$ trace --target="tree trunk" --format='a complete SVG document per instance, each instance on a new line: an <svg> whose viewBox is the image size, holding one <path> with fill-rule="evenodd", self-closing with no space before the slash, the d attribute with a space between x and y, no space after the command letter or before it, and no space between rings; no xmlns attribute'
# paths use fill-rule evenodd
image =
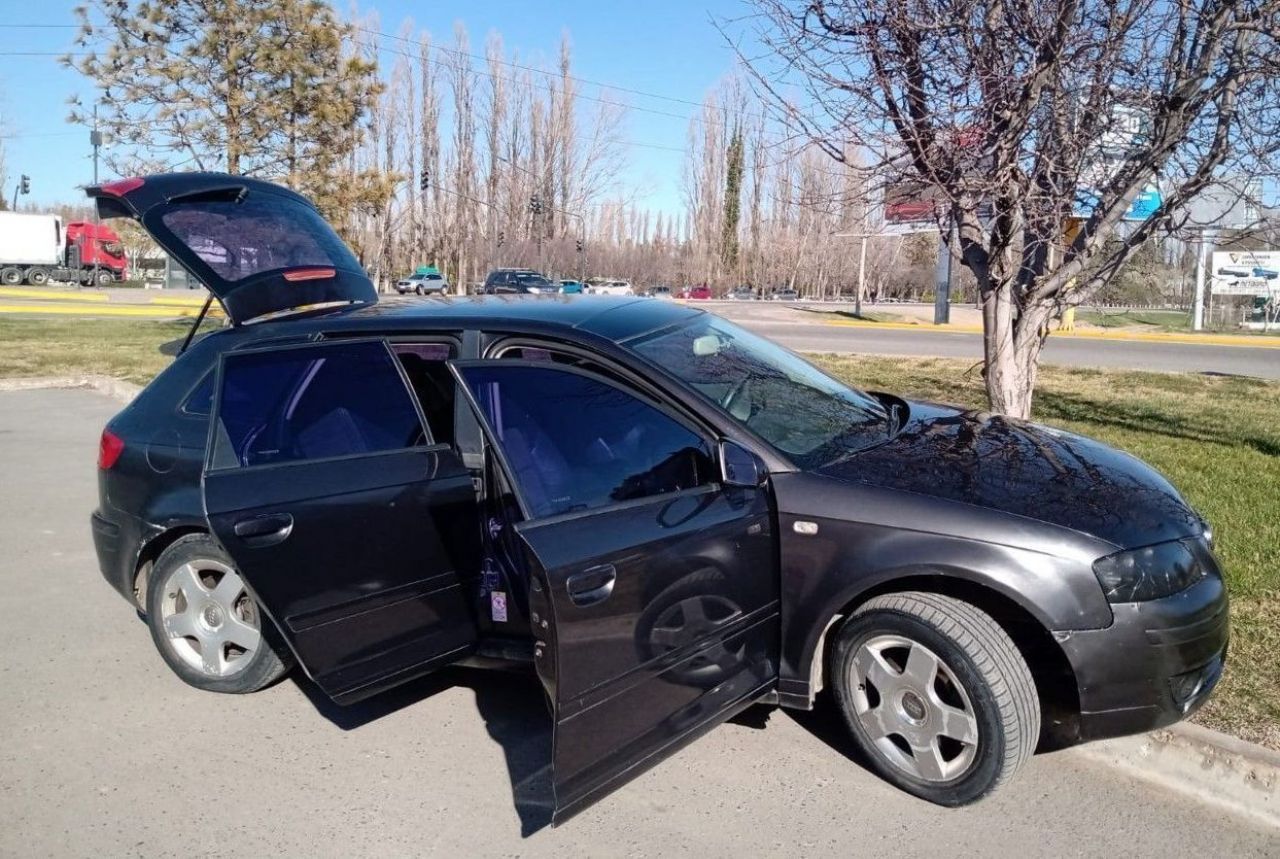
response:
<svg viewBox="0 0 1280 859"><path fill-rule="evenodd" d="M1019 312L1012 299L1013 283L1009 283L986 292L983 299L984 352L984 379L990 410L995 413L1029 420L1038 373L1038 361L1047 331L1047 323L1052 314L1052 305L1045 303L1031 306Z"/></svg>

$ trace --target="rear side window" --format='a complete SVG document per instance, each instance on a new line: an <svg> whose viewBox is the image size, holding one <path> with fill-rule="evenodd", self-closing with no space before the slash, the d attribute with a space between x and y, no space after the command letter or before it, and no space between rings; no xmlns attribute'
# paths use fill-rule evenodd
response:
<svg viewBox="0 0 1280 859"><path fill-rule="evenodd" d="M264 353L230 354L225 357L212 461L215 468L256 466L381 452L429 443L410 394L403 381L395 359L381 341L319 345Z"/></svg>
<svg viewBox="0 0 1280 859"><path fill-rule="evenodd" d="M464 375L502 449L532 518L600 508L621 502L698 487L713 480L712 455L705 440L651 404L603 380L561 368L506 364L497 361L465 369Z"/></svg>

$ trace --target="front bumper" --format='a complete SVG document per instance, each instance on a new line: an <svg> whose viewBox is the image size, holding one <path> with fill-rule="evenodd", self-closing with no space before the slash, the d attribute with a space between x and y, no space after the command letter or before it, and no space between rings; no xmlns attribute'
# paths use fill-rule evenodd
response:
<svg viewBox="0 0 1280 859"><path fill-rule="evenodd" d="M1138 733L1166 726L1191 715L1205 702L1220 679L1225 662L1229 636L1228 597L1221 577L1215 573L1177 594L1160 600L1113 605L1114 623L1106 629L1057 633L1057 638L1074 672L1079 693L1080 713L1077 739L1082 741Z"/></svg>

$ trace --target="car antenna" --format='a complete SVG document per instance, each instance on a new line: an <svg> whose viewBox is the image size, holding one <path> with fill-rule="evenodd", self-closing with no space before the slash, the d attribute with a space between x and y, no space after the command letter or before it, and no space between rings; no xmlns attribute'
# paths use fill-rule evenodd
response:
<svg viewBox="0 0 1280 859"><path fill-rule="evenodd" d="M201 308L185 338L183 343L177 354L180 356L187 350L196 332L204 320L214 298L214 293L209 292L207 299Z"/></svg>

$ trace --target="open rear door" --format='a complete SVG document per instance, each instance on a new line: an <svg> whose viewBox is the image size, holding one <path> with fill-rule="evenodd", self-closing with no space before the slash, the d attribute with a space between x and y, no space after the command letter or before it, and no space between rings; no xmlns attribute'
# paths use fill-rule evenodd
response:
<svg viewBox="0 0 1280 859"><path fill-rule="evenodd" d="M468 472L449 446L434 445L397 362L384 341L366 339L224 355L202 491L210 528L236 563L251 592L278 628L311 678L338 703L349 703L454 661L472 651L478 633L458 572L474 561L478 540L477 502Z"/></svg>
<svg viewBox="0 0 1280 859"><path fill-rule="evenodd" d="M556 823L562 822L775 688L780 629L778 581L769 489L721 486L711 442L660 405L601 377L562 365L497 360L452 363L518 495L526 519L516 527L527 553L536 665L554 708L553 779Z"/></svg>

